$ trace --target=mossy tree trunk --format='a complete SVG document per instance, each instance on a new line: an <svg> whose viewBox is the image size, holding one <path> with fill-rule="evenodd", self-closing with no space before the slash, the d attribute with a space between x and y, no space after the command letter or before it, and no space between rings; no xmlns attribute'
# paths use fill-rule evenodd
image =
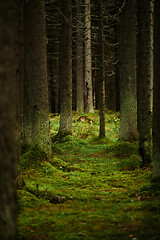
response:
<svg viewBox="0 0 160 240"><path fill-rule="evenodd" d="M129 141L136 140L138 136L137 131L137 105L136 82L136 0L127 0L124 6L121 10L120 21L120 126L119 139Z"/></svg>
<svg viewBox="0 0 160 240"><path fill-rule="evenodd" d="M60 121L59 134L60 136L64 136L70 134L72 134L72 1L70 0L63 0L61 1L62 7L62 30L61 28L62 33L60 51L60 70L59 74L61 87L60 112Z"/></svg>
<svg viewBox="0 0 160 240"><path fill-rule="evenodd" d="M99 30L98 34L99 50L99 87L99 106L100 124L100 131L99 136L101 137L105 137L105 80L104 63L104 34L103 17L103 4L102 0L98 0L98 6L99 12L98 10L99 16Z"/></svg>
<svg viewBox="0 0 160 240"><path fill-rule="evenodd" d="M142 164L143 166L147 166L151 161L151 139L150 132L151 118L150 105L151 93L150 89L151 83L151 70L152 48L152 44L151 25L152 21L151 8L151 0L142 0L137 2L138 10L138 23L137 46L137 118L139 137L139 151L141 156Z"/></svg>
<svg viewBox="0 0 160 240"><path fill-rule="evenodd" d="M25 1L24 4L24 109L23 114L24 118L23 127L23 144L29 146L36 146L46 153L47 155L51 155L51 144L49 128L49 112L48 89L47 71L46 52L46 42L45 19L45 11L44 0L33 0L31 1Z"/></svg>
<svg viewBox="0 0 160 240"><path fill-rule="evenodd" d="M17 142L16 129L16 97L17 63L16 52L15 52L17 37L17 18L18 0L9 0L7 1L1 0L0 5L0 69L0 240L17 240L17 233L16 220L17 214L16 191L15 186L16 172L16 168L15 170L17 160L16 157L17 155L15 151L16 147L15 145Z"/></svg>
<svg viewBox="0 0 160 240"><path fill-rule="evenodd" d="M84 112L84 80L83 61L83 25L82 0L79 1L77 0L77 19L76 24L77 22L76 29L76 51L76 110L82 112Z"/></svg>
<svg viewBox="0 0 160 240"><path fill-rule="evenodd" d="M91 48L91 5L90 0L85 0L85 112L94 113L93 100L92 83L92 65Z"/></svg>
<svg viewBox="0 0 160 240"><path fill-rule="evenodd" d="M160 181L160 108L159 104L160 94L160 12L159 14L160 8L160 1L158 0L154 0L154 44L153 49L154 49L153 53L154 63L154 69L153 88L153 178L155 179L159 179Z"/></svg>

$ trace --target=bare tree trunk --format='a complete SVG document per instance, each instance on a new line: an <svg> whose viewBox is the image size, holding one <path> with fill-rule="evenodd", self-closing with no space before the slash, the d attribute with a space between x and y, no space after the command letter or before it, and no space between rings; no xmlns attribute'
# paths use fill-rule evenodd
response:
<svg viewBox="0 0 160 240"><path fill-rule="evenodd" d="M154 0L154 49L153 47L154 51L153 50L154 56L154 70L153 89L153 178L156 180L160 179L160 108L159 104L160 94L160 43L160 30L159 32L160 26L160 16L159 12L160 6L160 1L158 0Z"/></svg>
<svg viewBox="0 0 160 240"><path fill-rule="evenodd" d="M84 81L83 64L83 30L82 26L83 24L82 7L82 0L78 1L77 2L77 26L76 39L77 43L76 48L76 110L79 111L84 112Z"/></svg>
<svg viewBox="0 0 160 240"><path fill-rule="evenodd" d="M91 51L91 15L90 4L90 0L85 0L85 112L88 112L93 113L94 111L93 104L93 100L92 83L92 68Z"/></svg>
<svg viewBox="0 0 160 240"><path fill-rule="evenodd" d="M17 69L17 76L16 83L17 87L16 100L17 104L16 113L16 139L15 139L17 144L16 145L16 153L17 163L16 167L17 177L17 184L20 179L21 181L22 173L21 164L20 160L21 152L21 137L23 121L23 87L24 71L23 44L23 0L19 0L18 2L17 17L17 32L16 49Z"/></svg>
<svg viewBox="0 0 160 240"><path fill-rule="evenodd" d="M72 7L71 0L62 0L62 14L63 12L62 19L62 40L61 44L60 63L60 78L61 90L60 111L60 121L59 134L62 136L69 135L67 134L72 134Z"/></svg>
<svg viewBox="0 0 160 240"><path fill-rule="evenodd" d="M101 137L105 137L105 81L104 64L104 32L103 27L104 29L103 22L103 5L102 0L100 0L98 1L99 15L99 32L98 36L99 40L99 106L100 124L100 131L99 136Z"/></svg>
<svg viewBox="0 0 160 240"><path fill-rule="evenodd" d="M135 11L136 7L136 0L127 0L125 4L121 11L120 20L120 128L119 137L121 140L125 140L130 141L138 139L137 126L137 105L136 82L136 27L136 15Z"/></svg>
<svg viewBox="0 0 160 240"><path fill-rule="evenodd" d="M5 240L17 240L17 229L16 222L17 214L16 191L15 187L16 171L16 151L15 153L16 146L15 146L16 133L17 133L15 128L16 124L16 93L17 65L16 52L15 52L17 37L17 18L18 0L10 0L6 1L2 0L0 3L0 50L1 48L0 55L0 239Z"/></svg>
<svg viewBox="0 0 160 240"><path fill-rule="evenodd" d="M55 113L59 113L59 29L57 25L56 32L56 37L57 41L56 46L56 53L55 66L56 64L55 69L55 75L54 84L55 90L54 105ZM59 17L57 22L58 24L59 22Z"/></svg>
<svg viewBox="0 0 160 240"><path fill-rule="evenodd" d="M120 39L119 21L117 21L116 24L115 29L114 27L115 31L115 39L116 43L115 48L115 62L116 62L115 67L115 71L116 77L115 75L116 89L116 111L120 111L120 66L119 62L120 58L120 47L119 43Z"/></svg>
<svg viewBox="0 0 160 240"><path fill-rule="evenodd" d="M138 38L137 45L137 119L139 135L139 150L141 157L143 167L147 165L151 162L151 140L150 131L151 119L150 104L151 94L150 90L151 80L151 66L152 46L151 25L152 21L151 14L151 0L142 0L138 2L138 31L137 40Z"/></svg>
<svg viewBox="0 0 160 240"><path fill-rule="evenodd" d="M53 1L45 1L46 5L46 22L47 42L47 62L48 70L49 90L49 98L50 112L54 113L58 113L59 112L58 107L59 102L58 99L58 79L59 59L59 23L59 17L60 11L56 11L59 7L58 1L57 3L56 1L54 6L52 2Z"/></svg>

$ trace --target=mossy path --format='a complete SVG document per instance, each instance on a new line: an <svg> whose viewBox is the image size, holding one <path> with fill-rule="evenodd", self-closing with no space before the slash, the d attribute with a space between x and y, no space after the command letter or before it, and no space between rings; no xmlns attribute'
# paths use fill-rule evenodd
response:
<svg viewBox="0 0 160 240"><path fill-rule="evenodd" d="M53 142L53 151L54 155L52 159L46 160L44 156L32 150L29 151L22 156L24 171L24 179L26 183L25 188L18 190L19 206L19 239L56 240L98 240L122 239L160 240L160 186L151 183L151 169L141 169L139 159L137 143L118 142L118 136L119 118L118 114L106 113L106 130L107 136L103 139L98 139L98 114L87 115L86 118L92 120L76 121L80 117L76 112L73 116L73 136L69 136L59 141ZM51 117L51 133L54 136L58 128L59 117Z"/></svg>

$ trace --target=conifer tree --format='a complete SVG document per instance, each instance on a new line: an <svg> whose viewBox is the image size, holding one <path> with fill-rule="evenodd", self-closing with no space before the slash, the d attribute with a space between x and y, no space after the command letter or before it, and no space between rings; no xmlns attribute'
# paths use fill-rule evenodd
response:
<svg viewBox="0 0 160 240"><path fill-rule="evenodd" d="M45 11L44 0L33 0L31 1L25 1L24 4L24 100L23 123L23 145L32 147L36 146L46 153L49 156L51 153L51 142L49 128L49 112L48 89L47 71L46 50L46 42L45 19Z"/></svg>
<svg viewBox="0 0 160 240"><path fill-rule="evenodd" d="M160 2L159 0L155 0L154 3L154 44L153 49L154 69L153 88L153 176L154 180L159 179L160 181L160 121L160 109L159 105L160 93L160 54L160 30L159 32L160 26L160 16L159 12L160 6Z"/></svg>
<svg viewBox="0 0 160 240"><path fill-rule="evenodd" d="M61 28L62 34L60 50L60 77L61 93L60 98L61 96L60 103L60 121L59 134L62 136L69 135L67 134L72 134L72 7L71 0L63 0L61 1L62 7L62 30Z"/></svg>
<svg viewBox="0 0 160 240"><path fill-rule="evenodd" d="M0 3L0 49L1 47L0 56L0 239L5 240L17 240L17 228L16 224L17 220L17 214L16 191L15 187L16 171L15 167L17 161L15 152L16 148L16 143L15 139L17 139L15 125L16 127L16 96L17 88L16 90L17 68L17 57L15 53L16 44L17 36L17 22L18 0L10 0L6 1L2 0Z"/></svg>
<svg viewBox="0 0 160 240"><path fill-rule="evenodd" d="M130 141L138 139L137 128L137 105L136 82L136 10L136 0L129 0L122 3L124 3L121 9L120 20L120 128L119 137L121 140L125 140Z"/></svg>
<svg viewBox="0 0 160 240"><path fill-rule="evenodd" d="M151 96L150 98L151 93L150 89L151 83L151 72L152 50L152 33L151 29L152 19L151 8L152 0L142 0L137 2L138 8L138 29L137 40L138 38L137 45L137 118L139 137L139 149L142 161L142 165L147 166L151 161L151 140L150 131L151 119L150 102Z"/></svg>
<svg viewBox="0 0 160 240"><path fill-rule="evenodd" d="M99 15L99 32L98 36L99 42L99 101L100 120L100 137L105 137L105 81L104 64L104 34L103 17L103 4L102 0L100 0L98 1Z"/></svg>
<svg viewBox="0 0 160 240"><path fill-rule="evenodd" d="M82 5L82 0L81 1L77 0L76 4L78 5L76 7L77 9L76 29L76 110L82 112L84 112L84 75L83 70L84 72L83 65L84 67L83 60L83 24Z"/></svg>
<svg viewBox="0 0 160 240"><path fill-rule="evenodd" d="M89 112L92 113L94 112L93 103L93 99L92 82L92 64L91 47L91 5L90 0L85 0L85 112Z"/></svg>

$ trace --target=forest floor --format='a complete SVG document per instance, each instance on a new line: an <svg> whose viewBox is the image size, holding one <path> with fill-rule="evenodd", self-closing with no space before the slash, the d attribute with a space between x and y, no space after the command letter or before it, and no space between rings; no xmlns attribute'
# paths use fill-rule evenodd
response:
<svg viewBox="0 0 160 240"><path fill-rule="evenodd" d="M125 240L129 239L136 240L160 240L160 185L151 182L152 174L152 168L140 168L140 163L138 151L138 142L131 143L118 141L119 121L119 113L106 112L106 137L99 140L99 121L98 112L86 115L73 113L73 135L65 137L59 141L54 138L58 130L59 124L59 116L55 116L51 115L51 133L53 137L53 159L46 159L44 154L39 152L34 148L22 154L23 172L24 180L26 184L23 188L18 190L19 212L18 224L20 240L115 240L120 239Z"/></svg>

